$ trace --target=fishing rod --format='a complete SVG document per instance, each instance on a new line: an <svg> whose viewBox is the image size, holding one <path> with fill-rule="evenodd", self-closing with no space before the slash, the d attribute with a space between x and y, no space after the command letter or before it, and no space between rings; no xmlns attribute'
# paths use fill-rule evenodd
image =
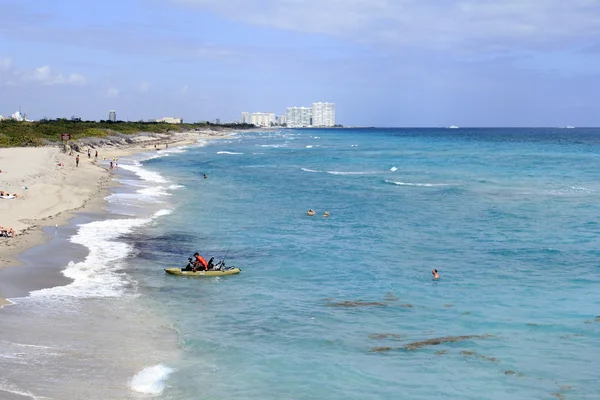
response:
<svg viewBox="0 0 600 400"><path fill-rule="evenodd" d="M231 244L230 244L224 257L222 261L222 265L225 266L225 261L231 247Z"/></svg>

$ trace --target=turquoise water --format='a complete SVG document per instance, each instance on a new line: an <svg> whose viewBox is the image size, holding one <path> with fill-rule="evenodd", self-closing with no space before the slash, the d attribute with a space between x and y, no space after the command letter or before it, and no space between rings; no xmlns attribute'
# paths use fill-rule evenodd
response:
<svg viewBox="0 0 600 400"><path fill-rule="evenodd" d="M156 217L149 223L130 222L133 228L120 239L135 250L113 277L135 281L132 291L178 330L180 357L164 362L170 368L156 372L164 386L151 391L166 399L477 399L600 399L600 291L600 239L600 182L600 130L471 129L384 129L380 130L291 130L245 133L171 153L157 152L153 158L128 167L151 187L112 198L114 207L135 212L140 195ZM238 276L202 279L166 276L162 268L180 266L197 250L207 258L227 256L227 264L242 268ZM439 269L441 280L432 281L431 268ZM310 207L318 213L312 218L305 214ZM421 346L409 344L438 338Z"/></svg>

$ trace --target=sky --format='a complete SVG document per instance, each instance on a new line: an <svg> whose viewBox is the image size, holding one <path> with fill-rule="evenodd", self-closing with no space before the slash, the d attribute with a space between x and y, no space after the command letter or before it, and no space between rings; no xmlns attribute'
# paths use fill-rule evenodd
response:
<svg viewBox="0 0 600 400"><path fill-rule="evenodd" d="M9 115L20 108L31 118L78 117L91 120L107 119L109 110L115 109L119 120L181 117L188 122L206 120L239 121L242 111L284 114L287 106L309 106L314 102L335 102L337 122L349 126L400 126L404 127L471 126L600 126L600 0L118 0L0 0L0 115Z"/></svg>

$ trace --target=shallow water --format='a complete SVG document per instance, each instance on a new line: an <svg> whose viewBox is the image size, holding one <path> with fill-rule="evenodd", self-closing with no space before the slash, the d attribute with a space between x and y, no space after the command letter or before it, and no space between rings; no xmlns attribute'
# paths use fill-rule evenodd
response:
<svg viewBox="0 0 600 400"><path fill-rule="evenodd" d="M428 130L290 130L248 133L191 147L120 162L126 187L110 198L110 208L131 224L114 222L115 235L103 236L101 222L79 231L93 239L91 264L71 265L71 273L77 273L81 284L36 294L49 302L72 296L79 305L97 301L99 308L127 314L144 304L153 324L172 326L179 334L178 345L153 354L151 340L141 347L152 358L116 386L123 398L150 391L165 399L341 399L438 398L461 399L552 398L595 399L599 397L597 363L600 358L599 240L598 185L600 130ZM202 279L165 276L163 268L183 265L195 250L242 268L240 276ZM440 270L440 281L431 280L431 268ZM104 256L111 259L106 268L98 268ZM309 207L317 211L315 218L305 215Z"/></svg>

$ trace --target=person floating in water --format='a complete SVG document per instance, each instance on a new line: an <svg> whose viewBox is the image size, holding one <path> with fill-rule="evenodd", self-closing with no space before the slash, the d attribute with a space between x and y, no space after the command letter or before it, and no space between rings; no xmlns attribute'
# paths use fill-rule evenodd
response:
<svg viewBox="0 0 600 400"><path fill-rule="evenodd" d="M316 214L314 210L310 209L309 209L307 213L308 216L314 216Z"/></svg>
<svg viewBox="0 0 600 400"><path fill-rule="evenodd" d="M329 216L329 212L327 211L326 210L323 216L324 218L328 218Z"/></svg>
<svg viewBox="0 0 600 400"><path fill-rule="evenodd" d="M433 269L432 271L433 279L435 280L439 279L439 274L437 270L438 269Z"/></svg>
<svg viewBox="0 0 600 400"><path fill-rule="evenodd" d="M205 174L203 175L204 179L207 179L207 175Z"/></svg>

